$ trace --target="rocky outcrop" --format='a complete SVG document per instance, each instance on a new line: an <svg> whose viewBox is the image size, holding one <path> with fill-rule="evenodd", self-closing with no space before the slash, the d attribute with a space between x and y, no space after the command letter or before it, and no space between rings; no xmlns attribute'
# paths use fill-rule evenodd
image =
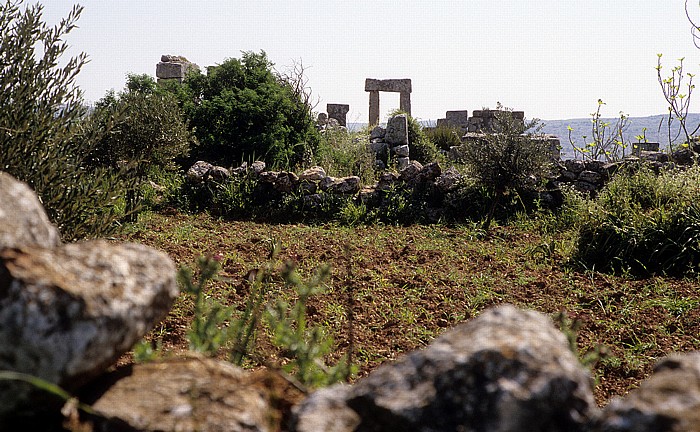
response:
<svg viewBox="0 0 700 432"><path fill-rule="evenodd" d="M140 431L172 431L185 432L204 431L259 432L279 430L280 417L275 415L271 406L274 402L263 372L251 373L226 362L191 355L185 358L164 360L152 363L133 365L127 373L120 376L120 371L104 377L101 381L110 383L91 407L106 420L105 430L115 430L117 425L125 426ZM281 386L284 382L274 381L274 385ZM98 382L93 387L105 386Z"/></svg>
<svg viewBox="0 0 700 432"><path fill-rule="evenodd" d="M563 334L556 329L549 318L536 312L519 310L509 305L486 311L475 320L454 329L437 339L426 350L415 352L392 364L381 367L352 386L335 386L315 393L295 409L295 431L364 431L397 430L434 431L446 430L519 431L582 431L596 410L592 393L590 375L579 363Z"/></svg>
<svg viewBox="0 0 700 432"><path fill-rule="evenodd" d="M593 431L598 432L634 432L638 431L679 432L700 431L700 352L672 355L660 361L656 366L652 376L641 384L640 388L634 390L624 398L613 399L605 408Z"/></svg>
<svg viewBox="0 0 700 432"><path fill-rule="evenodd" d="M24 183L18 181L8 174L0 171L0 249L36 245L46 247L54 247L60 245L60 236L58 231L50 222L44 210L32 189Z"/></svg>
<svg viewBox="0 0 700 432"><path fill-rule="evenodd" d="M0 224L0 239L12 239L0 246L0 369L29 374L71 390L100 374L127 351L167 314L178 292L173 262L164 254L139 244L113 244L103 241L58 245L56 230L45 223L47 219L36 197L30 197L26 186L7 175L0 173L3 197L0 201L0 214L12 214L15 223ZM0 422L36 390L26 384L14 382L0 382ZM47 234L44 240L36 237Z"/></svg>

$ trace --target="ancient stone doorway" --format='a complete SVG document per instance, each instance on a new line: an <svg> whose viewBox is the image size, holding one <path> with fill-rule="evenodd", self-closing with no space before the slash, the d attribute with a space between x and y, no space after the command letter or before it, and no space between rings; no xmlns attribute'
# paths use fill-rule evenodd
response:
<svg viewBox="0 0 700 432"><path fill-rule="evenodd" d="M399 109L411 115L411 108L410 93L412 92L411 79L390 79L382 80L367 78L365 84L365 91L369 92L369 125L375 125L379 123L380 113L379 91L390 92L400 92Z"/></svg>

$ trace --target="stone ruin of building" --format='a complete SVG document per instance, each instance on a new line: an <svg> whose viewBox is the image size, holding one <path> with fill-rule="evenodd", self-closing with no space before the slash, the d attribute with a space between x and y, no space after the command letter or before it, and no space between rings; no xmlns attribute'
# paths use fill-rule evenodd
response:
<svg viewBox="0 0 700 432"><path fill-rule="evenodd" d="M164 80L177 80L178 83L182 83L186 75L189 71L194 69L199 70L199 66L189 61L184 56L162 55L161 60L156 66L156 73L157 81L160 82Z"/></svg>
<svg viewBox="0 0 700 432"><path fill-rule="evenodd" d="M379 122L380 112L379 91L390 92L396 92L400 93L400 102L399 109L407 114L411 115L411 107L410 94L412 91L411 79L387 79L383 80L367 78L365 82L365 91L369 93L369 125L377 125Z"/></svg>

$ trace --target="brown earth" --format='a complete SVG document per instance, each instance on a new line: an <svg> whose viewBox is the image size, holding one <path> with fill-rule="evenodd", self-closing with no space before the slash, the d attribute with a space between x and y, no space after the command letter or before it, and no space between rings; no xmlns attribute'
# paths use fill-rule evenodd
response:
<svg viewBox="0 0 700 432"><path fill-rule="evenodd" d="M478 237L470 227L424 226L399 227L391 226L280 225L221 221L205 215L190 216L176 213L145 215L119 239L140 242L167 252L178 264L192 266L199 255L217 256L222 262L221 280L207 289L210 295L241 310L250 287L249 276L264 265L274 244L280 249L272 264L278 266L293 260L304 277L309 277L320 264L329 263L333 269L324 294L312 298L308 310L311 322L323 326L335 341L335 352L327 361L332 363L350 350L360 378L384 362L425 345L448 328L473 317L494 304L509 303L543 312L561 320L563 311L570 320L566 327L576 338L580 356L593 366L596 401L602 406L614 395L624 395L648 375L656 360L670 353L700 349L700 294L697 280L660 277L638 279L575 269L567 260L573 243L567 235L549 236L527 227L496 227L489 237ZM191 321L193 304L188 295L182 294L167 319L149 335L149 339L162 343L164 355L176 355L188 349L186 334ZM284 362L284 356L274 348L262 329L253 358L246 366L255 369ZM266 285L268 299L295 297L277 276ZM131 362L130 356L123 357L122 363Z"/></svg>

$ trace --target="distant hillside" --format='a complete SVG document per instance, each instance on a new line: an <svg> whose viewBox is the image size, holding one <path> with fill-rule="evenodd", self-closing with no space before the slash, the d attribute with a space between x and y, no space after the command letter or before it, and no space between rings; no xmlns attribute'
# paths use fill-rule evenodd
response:
<svg viewBox="0 0 700 432"><path fill-rule="evenodd" d="M559 137L563 148L561 153L564 158L573 156L573 151L569 142L569 135L568 126L573 127L572 138L576 144L581 145L584 141L582 136L587 136L586 141L590 141L592 123L590 117L580 119L554 120L543 120L543 132L555 135ZM630 117L628 125L624 133L625 141L630 142L637 142L635 136L641 135L644 127L647 141L660 143L661 148L667 148L669 141L668 136L667 115L657 115L645 117ZM689 114L687 125L691 133L700 124L700 114ZM679 127L678 122L672 122L671 138L679 137L671 140L674 144L682 142L683 138L678 135ZM614 118L606 118L600 120L611 123L611 129L618 120Z"/></svg>

